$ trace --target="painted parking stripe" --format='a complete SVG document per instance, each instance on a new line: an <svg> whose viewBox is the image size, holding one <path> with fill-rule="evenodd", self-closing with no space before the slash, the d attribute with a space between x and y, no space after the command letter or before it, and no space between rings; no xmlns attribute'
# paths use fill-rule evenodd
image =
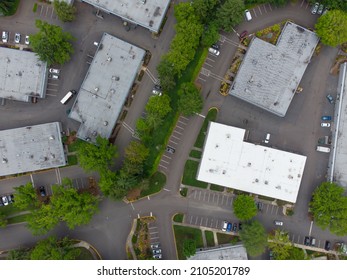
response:
<svg viewBox="0 0 347 280"><path fill-rule="evenodd" d="M175 138L179 140L180 140L180 138L173 135L171 135L171 137Z"/></svg>
<svg viewBox="0 0 347 280"><path fill-rule="evenodd" d="M178 143L175 142L170 139L169 142L171 142L177 145Z"/></svg>
<svg viewBox="0 0 347 280"><path fill-rule="evenodd" d="M270 11L272 11L272 8L270 3L268 3Z"/></svg>
<svg viewBox="0 0 347 280"><path fill-rule="evenodd" d="M255 9L255 8L251 10L254 12L256 18L257 16Z"/></svg>
<svg viewBox="0 0 347 280"><path fill-rule="evenodd" d="M263 5L263 7L265 11L265 13L268 13L266 9L266 5Z"/></svg>
<svg viewBox="0 0 347 280"><path fill-rule="evenodd" d="M171 162L166 161L162 159L161 158L161 162L163 162L169 164Z"/></svg>
<svg viewBox="0 0 347 280"><path fill-rule="evenodd" d="M189 118L182 116L179 117L185 120L189 121Z"/></svg>
<svg viewBox="0 0 347 280"><path fill-rule="evenodd" d="M258 9L260 13L261 16L262 14L260 7L259 5L258 8Z"/></svg>
<svg viewBox="0 0 347 280"><path fill-rule="evenodd" d="M223 205L224 199L225 196L223 195L221 195L222 198L221 205Z"/></svg>
<svg viewBox="0 0 347 280"><path fill-rule="evenodd" d="M173 159L172 158L164 154L163 153L163 157L165 157L169 159Z"/></svg>
<svg viewBox="0 0 347 280"><path fill-rule="evenodd" d="M160 163L159 166L164 168L166 169L168 168L162 165Z"/></svg>
<svg viewBox="0 0 347 280"><path fill-rule="evenodd" d="M201 198L201 193L203 192L199 191L199 199L198 200L202 199Z"/></svg>
<svg viewBox="0 0 347 280"><path fill-rule="evenodd" d="M204 192L204 196L203 201L205 201L206 192Z"/></svg>
<svg viewBox="0 0 347 280"><path fill-rule="evenodd" d="M216 61L210 57L207 57L206 60L212 60L210 61L214 62ZM213 58L215 58L217 56L213 55ZM206 63L206 62L205 61L205 63Z"/></svg>
<svg viewBox="0 0 347 280"><path fill-rule="evenodd" d="M182 135L183 134L175 130L172 132L175 133Z"/></svg>
<svg viewBox="0 0 347 280"><path fill-rule="evenodd" d="M195 222L195 226L197 224L198 218L196 215Z"/></svg>
<svg viewBox="0 0 347 280"><path fill-rule="evenodd" d="M210 67L212 67L214 66L210 64L206 62L205 61L204 67L206 65Z"/></svg>
<svg viewBox="0 0 347 280"><path fill-rule="evenodd" d="M186 128L181 127L178 125L177 124L175 128L178 128L184 130Z"/></svg>
<svg viewBox="0 0 347 280"><path fill-rule="evenodd" d="M204 81L202 82L206 82L207 81L199 76L198 79Z"/></svg>
<svg viewBox="0 0 347 280"><path fill-rule="evenodd" d="M178 120L178 123L180 123L184 125L185 127L187 124L187 123L180 120Z"/></svg>

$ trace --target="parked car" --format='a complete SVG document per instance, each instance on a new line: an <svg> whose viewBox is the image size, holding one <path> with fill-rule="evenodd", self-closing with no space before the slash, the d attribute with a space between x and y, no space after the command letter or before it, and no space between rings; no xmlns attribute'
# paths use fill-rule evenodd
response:
<svg viewBox="0 0 347 280"><path fill-rule="evenodd" d="M239 230L242 230L242 223L240 221L238 225Z"/></svg>
<svg viewBox="0 0 347 280"><path fill-rule="evenodd" d="M331 116L323 116L322 115L321 120L327 121L332 119Z"/></svg>
<svg viewBox="0 0 347 280"><path fill-rule="evenodd" d="M316 239L311 237L310 244L311 246L315 246L316 242Z"/></svg>
<svg viewBox="0 0 347 280"><path fill-rule="evenodd" d="M217 50L218 50L220 49L220 45L217 43L215 43L211 45L211 47Z"/></svg>
<svg viewBox="0 0 347 280"><path fill-rule="evenodd" d="M237 223L234 223L233 226L232 231L235 232L236 232L238 228Z"/></svg>
<svg viewBox="0 0 347 280"><path fill-rule="evenodd" d="M311 241L310 237L306 236L305 235L304 241L304 245L309 246Z"/></svg>
<svg viewBox="0 0 347 280"><path fill-rule="evenodd" d="M327 6L326 6L322 14L323 15L324 15L328 12L330 8Z"/></svg>
<svg viewBox="0 0 347 280"><path fill-rule="evenodd" d="M333 99L332 95L328 94L326 97L329 102L329 103L333 104L334 103L334 99Z"/></svg>
<svg viewBox="0 0 347 280"><path fill-rule="evenodd" d="M6 206L9 204L8 201L7 196L2 196L2 201L5 207Z"/></svg>
<svg viewBox="0 0 347 280"><path fill-rule="evenodd" d="M281 221L275 220L274 223L276 226L283 226L284 223Z"/></svg>
<svg viewBox="0 0 347 280"><path fill-rule="evenodd" d="M226 231L229 232L232 230L232 225L233 227L232 223L229 222L227 225L227 227Z"/></svg>
<svg viewBox="0 0 347 280"><path fill-rule="evenodd" d="M50 74L47 76L51 79L59 79L59 76L55 74Z"/></svg>
<svg viewBox="0 0 347 280"><path fill-rule="evenodd" d="M25 44L28 45L30 44L29 35L26 35L25 38Z"/></svg>
<svg viewBox="0 0 347 280"><path fill-rule="evenodd" d="M162 255L160 254L156 255L154 255L153 258L158 259L162 259Z"/></svg>
<svg viewBox="0 0 347 280"><path fill-rule="evenodd" d="M222 231L226 231L227 230L228 222L227 221L223 221L222 230Z"/></svg>
<svg viewBox="0 0 347 280"><path fill-rule="evenodd" d="M40 186L39 188L39 192L42 197L46 196L46 191L44 186Z"/></svg>
<svg viewBox="0 0 347 280"><path fill-rule="evenodd" d="M31 96L31 102L33 103L37 103L37 97L35 96Z"/></svg>
<svg viewBox="0 0 347 280"><path fill-rule="evenodd" d="M166 149L166 151L172 154L176 153L175 152L175 149L169 146L167 146Z"/></svg>
<svg viewBox="0 0 347 280"><path fill-rule="evenodd" d="M211 47L207 50L212 54L213 54L217 56L220 54L220 51Z"/></svg>
<svg viewBox="0 0 347 280"><path fill-rule="evenodd" d="M330 241L327 240L325 243L325 250L329 251L331 249L331 245Z"/></svg>
<svg viewBox="0 0 347 280"><path fill-rule="evenodd" d="M60 70L59 69L51 68L49 70L50 73L59 74L60 74Z"/></svg>
<svg viewBox="0 0 347 280"><path fill-rule="evenodd" d="M7 31L3 31L2 34L2 42L7 43L8 41L9 33Z"/></svg>
<svg viewBox="0 0 347 280"><path fill-rule="evenodd" d="M311 12L312 14L316 14L318 10L319 6L319 4L317 1L312 7Z"/></svg>
<svg viewBox="0 0 347 280"><path fill-rule="evenodd" d="M160 85L155 85L152 90L152 94L160 96L162 95L162 89Z"/></svg>
<svg viewBox="0 0 347 280"><path fill-rule="evenodd" d="M266 135L266 137L264 141L267 145L268 144L270 139L270 135L271 136L268 132Z"/></svg>
<svg viewBox="0 0 347 280"><path fill-rule="evenodd" d="M161 254L161 249L154 249L153 251L153 255L156 255Z"/></svg>
<svg viewBox="0 0 347 280"><path fill-rule="evenodd" d="M330 127L330 123L322 122L321 125L321 127Z"/></svg>
<svg viewBox="0 0 347 280"><path fill-rule="evenodd" d="M12 204L14 202L12 198L13 198L13 195L7 195L8 202Z"/></svg>
<svg viewBox="0 0 347 280"><path fill-rule="evenodd" d="M14 39L15 43L19 44L21 39L21 34L19 33L15 33L15 35Z"/></svg>
<svg viewBox="0 0 347 280"><path fill-rule="evenodd" d="M317 9L317 14L321 15L323 13L324 5L322 4L320 4L318 10Z"/></svg>
<svg viewBox="0 0 347 280"><path fill-rule="evenodd" d="M245 38L248 34L248 31L246 30L241 33L239 38L241 39Z"/></svg>
<svg viewBox="0 0 347 280"><path fill-rule="evenodd" d="M262 211L263 207L263 206L262 202L256 202L256 204L258 211Z"/></svg>
<svg viewBox="0 0 347 280"><path fill-rule="evenodd" d="M160 244L158 243L156 244L151 244L151 249L156 249L160 248Z"/></svg>

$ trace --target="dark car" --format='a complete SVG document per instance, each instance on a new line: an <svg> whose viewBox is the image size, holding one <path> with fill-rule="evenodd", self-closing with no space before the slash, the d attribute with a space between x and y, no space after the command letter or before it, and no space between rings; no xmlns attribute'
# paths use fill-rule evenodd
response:
<svg viewBox="0 0 347 280"><path fill-rule="evenodd" d="M215 43L211 45L211 47L217 50L221 49L220 48L219 44Z"/></svg>
<svg viewBox="0 0 347 280"><path fill-rule="evenodd" d="M334 103L334 99L333 99L332 95L328 94L326 97L329 102L329 103L333 104Z"/></svg>
<svg viewBox="0 0 347 280"><path fill-rule="evenodd" d="M229 222L227 225L227 227L226 231L229 232L232 230L232 225L233 227L232 223Z"/></svg>
<svg viewBox="0 0 347 280"><path fill-rule="evenodd" d="M239 230L242 230L242 223L240 221L238 225Z"/></svg>
<svg viewBox="0 0 347 280"><path fill-rule="evenodd" d="M161 249L154 249L153 251L153 255L156 255L161 254Z"/></svg>
<svg viewBox="0 0 347 280"><path fill-rule="evenodd" d="M325 250L329 251L331 249L331 245L330 241L327 240L325 243Z"/></svg>
<svg viewBox="0 0 347 280"><path fill-rule="evenodd" d="M322 115L321 120L331 120L332 119L331 116L323 116Z"/></svg>
<svg viewBox="0 0 347 280"><path fill-rule="evenodd" d="M160 244L158 243L156 244L152 244L151 247L153 249L159 249L160 248Z"/></svg>
<svg viewBox="0 0 347 280"><path fill-rule="evenodd" d="M237 223L234 223L233 226L232 230L234 231L232 232L236 232L238 228Z"/></svg>
<svg viewBox="0 0 347 280"><path fill-rule="evenodd" d="M262 202L256 202L256 204L258 211L262 211L263 207L263 206Z"/></svg>
<svg viewBox="0 0 347 280"><path fill-rule="evenodd" d="M241 33L239 38L242 40L243 39L248 35L248 31L244 30L246 31L244 31Z"/></svg>
<svg viewBox="0 0 347 280"><path fill-rule="evenodd" d="M172 154L176 153L175 152L175 149L169 146L167 146L166 149L166 151Z"/></svg>
<svg viewBox="0 0 347 280"><path fill-rule="evenodd" d="M309 246L311 242L311 241L310 237L306 236L304 239L304 245Z"/></svg>
<svg viewBox="0 0 347 280"><path fill-rule="evenodd" d="M44 186L40 186L39 189L40 194L42 197L46 196L46 191Z"/></svg>
<svg viewBox="0 0 347 280"><path fill-rule="evenodd" d="M13 195L7 195L7 198L9 203L13 203L14 202L12 198L13 198Z"/></svg>

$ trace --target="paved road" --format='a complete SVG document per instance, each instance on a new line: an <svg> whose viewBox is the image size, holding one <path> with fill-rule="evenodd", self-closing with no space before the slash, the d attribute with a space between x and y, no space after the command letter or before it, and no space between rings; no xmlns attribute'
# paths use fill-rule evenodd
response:
<svg viewBox="0 0 347 280"><path fill-rule="evenodd" d="M308 153L309 157L294 217L284 217L280 208L269 205L256 217L269 229L273 228L272 220L279 217L285 222L284 228L290 232L292 240L301 243L304 235L309 233L311 226L307 216L307 203L315 186L324 180L324 171L327 166L327 160L324 154L316 154L312 148L318 134L325 133L319 126L319 115L332 113L332 109L324 100L324 89L334 90L331 85L336 84L335 77L328 76L328 70L336 51L328 48L323 48L321 55L313 59L302 82L304 89L303 95L295 97L284 121L231 97L223 97L218 93L220 82L210 77L201 82L205 105L202 115L206 114L208 109L213 106L220 108L218 121L231 125L242 126L242 120L247 117L250 121L249 125L253 130L251 139L260 142L265 132L271 129L272 136L272 145L302 153ZM60 236L68 235L75 238L83 239L92 244L100 251L104 259L126 259L124 244L133 218L140 216L154 214L157 218L156 224L159 238L163 248L164 259L176 259L176 254L171 223L171 217L178 212L186 213L186 221L195 225L206 224L217 229L223 219L235 220L230 208L232 202L230 197L214 194L198 194L201 190L191 190L187 198L181 198L178 192L185 162L194 143L204 118L200 116L193 116L185 123L184 132L179 136L175 154L170 156L169 167L165 172L167 176L167 183L164 190L156 196L130 204L104 199L101 203L99 213L94 216L90 224L70 231L63 224L52 232ZM127 33L121 26L121 22L114 17L107 15L101 20L93 16L94 10L88 5L76 3L80 15L75 23L63 25L79 39L75 43L76 52L71 62L64 66L63 71L70 74L73 79L64 77L58 87L61 95L71 88L78 88L87 69L87 64L77 62L86 61L87 54L93 51L92 42L100 38L104 30L154 52L149 67L155 76L155 67L161 54L166 52L173 34L174 18L170 9L168 21L159 40L152 39L149 33L140 27ZM58 96L34 105L30 104L8 103L0 113L0 117L8 119L9 114L18 113L9 123L0 123L2 129L41 122L40 116L48 113L48 119L53 121L60 120L70 129L77 126L65 118L65 108L61 109L53 103L58 101ZM253 18L251 22L241 24L235 31L241 32L246 29L251 32L289 18L304 26L312 27L317 18L311 15L305 5L299 4L278 9L267 9L266 14L263 7L251 11ZM23 224L0 229L0 250L21 246L30 246L43 237L33 237ZM219 76L224 76L236 49L237 36L233 33L225 35L220 57L209 56L210 71ZM152 86L152 81L147 77L141 83L141 93L136 96L130 112L125 121L132 127L142 112ZM23 30L17 30L23 33L33 32L33 17L30 6L35 1L21 1L21 19ZM332 240L339 239L326 231L320 230L313 225L311 231L319 239L319 247L326 238ZM121 151L132 137L127 131L122 130L115 142ZM35 174L34 179L43 184L49 183L49 176L56 178L54 171L50 173ZM21 184L31 178L27 177L20 177L12 181L0 181L1 186L8 188L15 183ZM78 170L69 167L60 170L67 176L74 174L76 179L81 177ZM10 20L0 19L2 26L13 32ZM294 129L295 133L287 133L288 128ZM50 17L51 23L56 20Z"/></svg>

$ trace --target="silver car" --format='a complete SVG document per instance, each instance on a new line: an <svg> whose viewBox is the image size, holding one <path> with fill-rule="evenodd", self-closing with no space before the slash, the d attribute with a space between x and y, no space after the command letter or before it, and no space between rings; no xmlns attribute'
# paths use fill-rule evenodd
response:
<svg viewBox="0 0 347 280"><path fill-rule="evenodd" d="M2 42L7 43L8 41L9 33L7 31L3 31L2 34Z"/></svg>
<svg viewBox="0 0 347 280"><path fill-rule="evenodd" d="M312 8L311 11L312 14L316 14L318 10L319 6L319 4L317 1Z"/></svg>
<svg viewBox="0 0 347 280"><path fill-rule="evenodd" d="M21 39L21 34L19 33L15 33L15 35L14 39L15 43L19 44Z"/></svg>
<svg viewBox="0 0 347 280"><path fill-rule="evenodd" d="M320 4L318 10L317 9L317 14L321 15L323 13L324 5L322 4Z"/></svg>

